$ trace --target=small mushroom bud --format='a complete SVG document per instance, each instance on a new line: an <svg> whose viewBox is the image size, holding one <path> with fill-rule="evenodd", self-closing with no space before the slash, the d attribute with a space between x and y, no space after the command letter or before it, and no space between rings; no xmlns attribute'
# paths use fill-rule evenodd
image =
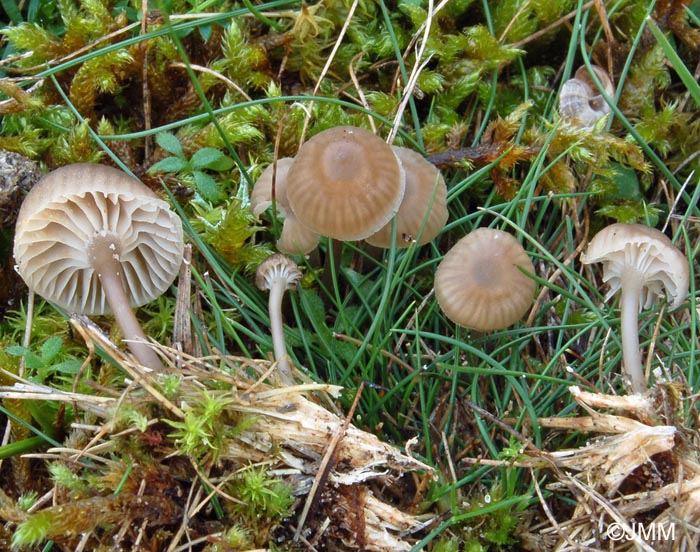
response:
<svg viewBox="0 0 700 552"><path fill-rule="evenodd" d="M610 112L610 107L596 87L586 66L582 66L576 72L574 77L564 83L560 92L559 103L560 112L563 118L572 120L585 127L594 126L596 122ZM608 74L600 67L593 65L591 69L603 86L606 94L611 98L615 93L615 88Z"/></svg>
<svg viewBox="0 0 700 552"><path fill-rule="evenodd" d="M299 281L302 275L294 261L282 254L273 254L260 264L256 272L256 285L260 290L269 290L269 311L271 335L273 343L274 357L278 364L278 368L281 379L287 385L293 384L293 377L288 357L285 341L282 317L282 302L285 291L294 287Z"/></svg>

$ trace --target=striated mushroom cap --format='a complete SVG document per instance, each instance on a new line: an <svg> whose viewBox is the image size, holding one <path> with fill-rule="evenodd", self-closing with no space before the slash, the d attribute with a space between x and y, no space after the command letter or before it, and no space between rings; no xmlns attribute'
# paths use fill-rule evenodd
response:
<svg viewBox="0 0 700 552"><path fill-rule="evenodd" d="M656 229L640 224L615 223L601 230L590 242L586 251L581 257L583 264L604 263L603 279L610 287L606 299L610 298L618 292L625 283L635 279L641 283L639 309L650 308L662 294L664 287L671 307L676 308L683 302L688 293L689 285L689 267L687 259L666 235Z"/></svg>
<svg viewBox="0 0 700 552"><path fill-rule="evenodd" d="M368 130L347 126L342 126L326 130L314 136L301 147L288 174L287 195L290 207L300 222L319 234L340 240L360 240L374 234L388 222L398 209L404 193L405 177L398 159L391 147Z"/></svg>
<svg viewBox="0 0 700 552"><path fill-rule="evenodd" d="M410 149L398 146L392 146L404 169L406 182L404 196L396 216L396 247L407 247L416 241L417 245L423 245L433 240L445 226L448 218L446 184L438 169L418 153ZM392 224L391 220L376 233L365 240L372 245L387 248L391 247Z"/></svg>
<svg viewBox="0 0 700 552"><path fill-rule="evenodd" d="M92 265L95 255L89 248L108 241L112 256L121 263L121 279L133 307L140 306L159 296L171 285L181 265L183 252L183 233L181 221L163 200L139 181L116 169L102 165L85 163L69 165L51 172L40 180L26 198L19 212L15 233L14 254L18 271L29 287L46 299L69 311L87 314L102 314L110 312L96 269Z"/></svg>
<svg viewBox="0 0 700 552"><path fill-rule="evenodd" d="M276 247L283 253L292 255L297 254L306 254L310 252L318 245L320 238L319 234L301 224L290 208L287 196L287 177L290 168L294 162L294 158L282 158L277 161L276 172L274 164L269 165L261 174L254 186L251 195L251 207L253 214L257 217L272 204L273 177L274 177L276 206L280 214L284 219L283 227Z"/></svg>
<svg viewBox="0 0 700 552"><path fill-rule="evenodd" d="M513 324L521 318L532 304L536 287L535 281L520 271L519 267L527 272L534 273L534 266L521 244L510 233L488 228L479 228L459 240L445 256L436 271L434 287L439 306L449 319L462 326L484 331L503 329Z"/></svg>

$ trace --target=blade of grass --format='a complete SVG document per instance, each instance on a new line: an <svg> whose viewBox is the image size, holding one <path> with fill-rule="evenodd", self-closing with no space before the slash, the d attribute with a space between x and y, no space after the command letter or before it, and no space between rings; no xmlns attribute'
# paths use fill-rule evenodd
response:
<svg viewBox="0 0 700 552"><path fill-rule="evenodd" d="M696 107L700 108L700 85L680 57L673 46L652 18L648 16L645 21L652 33L663 50L671 65L676 72L688 91L695 103Z"/></svg>

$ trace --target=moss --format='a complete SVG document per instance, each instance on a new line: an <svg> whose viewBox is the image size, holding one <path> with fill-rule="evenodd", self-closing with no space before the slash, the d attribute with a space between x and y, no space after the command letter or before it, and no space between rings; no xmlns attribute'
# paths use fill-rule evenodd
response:
<svg viewBox="0 0 700 552"><path fill-rule="evenodd" d="M307 260L303 290L284 305L291 353L311 376L347 386L341 405L363 384L355 421L400 444L419 434L414 452L439 465L448 446L456 480L424 504L433 513L463 491L470 499L448 504L453 516L464 515L425 547L434 550L504 550L517 547L521 508L504 501L529 488L520 481L501 491L493 470L460 463L460 458L498 456L502 426L483 417L476 421L466 400L476 401L500 420L512 421L542 447L550 441L536 420L572 403L562 382L571 380L569 365L581 368L586 384L615 385L615 325L600 333L602 294L595 286L595 274L580 271L575 255L591 231L611 220L669 223L693 244L696 230L680 221L695 220L693 179L681 194L679 185L699 168L700 133L695 108L659 46L641 31L650 3L634 0L582 10L574 0L451 0L431 14L426 1L358 2L343 0L267 4L176 0L158 3L142 23L140 1L17 2L20 22L4 28L4 77L0 84L0 148L24 153L47 169L78 161L121 162L161 196L178 203L194 249L189 303L178 304L172 292L139 311L148 335L161 343L169 342L177 308L184 309L194 328L196 348L172 356L178 371L152 384L167 400L155 404L125 385L123 367L94 358L76 391L126 397L119 410L75 412L54 402L3 401L3 408L23 420L50 428L70 446L82 450L98 433L99 461L86 457L37 473L36 488L57 490L57 505L32 518L17 512L18 544L56 538L63 548L76 548L79 531L91 531L90 546L104 550L123 519L136 528L154 511L160 525L144 526L145 547L164 549L183 516L180 506L196 481L208 502L191 520L192 537L218 535L206 549L269 547L278 536L290 537L285 521L290 501L288 481L264 462L228 462L225 455L237 447L251 455L250 443L236 440L256 417L232 413L230 400L244 400L262 376L254 359L269 349L263 296L252 286L251 272L273 249L282 224L268 212L255 220L249 210L250 185L275 156L293 156L305 139L337 125L374 126L382 137L395 125L395 142L421 151L442 169L449 188L450 225L431 245L379 253L361 243L339 244L325 239ZM517 232L537 259L542 293L528 323L504 333L473 335L447 324L432 298L432 273L451 244L474 226L499 225ZM16 373L21 355L31 359L27 377L72 392L76 365L87 357L85 343L74 338L64 318L40 302L33 320L33 338L26 350L19 349L26 316L22 311L2 322L0 365ZM558 116L557 93L568 73L589 60L611 70L621 90L616 111L591 128L581 128ZM692 17L671 2L659 2L652 14L690 68L697 66ZM691 320L673 315L660 321L657 351L669 351L668 372L686 367L693 350ZM403 478L388 485L396 502L411 502L415 483ZM211 354L220 372L187 365L188 354ZM13 496L34 490L27 477L12 483ZM254 373L238 395L227 395L233 383ZM99 429L70 431L72 415L86 427ZM422 67L412 90L407 82L416 64ZM281 445L273 442L266 451L277 461ZM7 231L2 252L8 257L12 238ZM245 507L219 493L246 497ZM276 420L289 414L287 403L275 411ZM502 507L487 512L486 496ZM157 136L177 143L177 155ZM16 427L12 437L25 438L28 430ZM99 322L107 333L112 325L106 317ZM369 496L346 492L349 501ZM604 351L593 358L591 343Z"/></svg>

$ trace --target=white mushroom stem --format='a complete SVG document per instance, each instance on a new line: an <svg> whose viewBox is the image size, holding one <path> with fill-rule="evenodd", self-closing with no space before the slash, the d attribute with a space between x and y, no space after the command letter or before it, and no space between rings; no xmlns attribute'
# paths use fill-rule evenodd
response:
<svg viewBox="0 0 700 552"><path fill-rule="evenodd" d="M274 357L278 364L278 369L281 377L286 385L291 385L293 381L291 369L289 362L284 333L282 316L281 312L284 293L287 289L287 284L285 280L277 279L270 288L269 301L269 311L271 334L273 343Z"/></svg>
<svg viewBox="0 0 700 552"><path fill-rule="evenodd" d="M642 357L639 344L638 321L638 316L640 300L643 284L642 278L633 270L624 280L621 291L621 319L623 362L623 369L629 379L632 392L637 393L644 393L648 390L642 366Z"/></svg>
<svg viewBox="0 0 700 552"><path fill-rule="evenodd" d="M130 350L141 364L155 371L163 371L163 365L156 353L147 343L147 339L130 305L130 300L123 285L121 277L122 266L119 260L118 245L118 240L106 233L94 236L89 245L89 259L99 278L108 303L121 330Z"/></svg>
<svg viewBox="0 0 700 552"><path fill-rule="evenodd" d="M584 264L604 263L603 279L610 287L606 300L621 290L621 331L623 355L623 372L628 378L632 392L642 394L648 391L639 346L638 313L641 308L649 308L654 304L664 289L672 308L677 308L687 295L689 284L689 268L687 258L678 250L667 236L658 230L639 224L615 223L601 230L591 241L581 259Z"/></svg>
<svg viewBox="0 0 700 552"><path fill-rule="evenodd" d="M285 291L295 285L302 276L295 263L287 257L281 254L274 254L267 258L258 268L256 275L256 284L259 289L269 290L269 299L268 304L271 334L273 345L274 357L277 363L279 375L285 385L292 385L294 381L286 347L282 316L282 303Z"/></svg>

